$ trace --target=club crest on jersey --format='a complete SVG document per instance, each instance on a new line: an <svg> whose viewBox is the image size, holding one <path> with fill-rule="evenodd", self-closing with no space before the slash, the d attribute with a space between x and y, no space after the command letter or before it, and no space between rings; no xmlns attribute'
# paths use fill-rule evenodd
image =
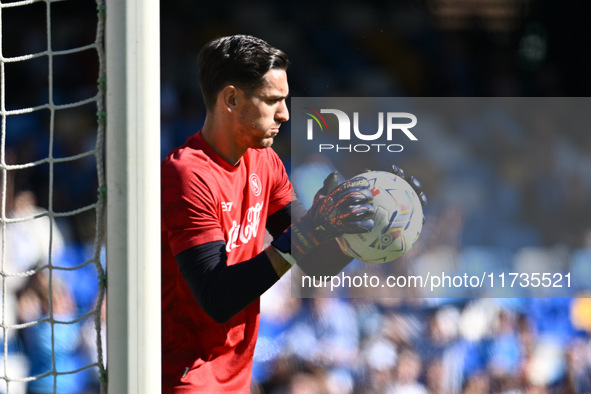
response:
<svg viewBox="0 0 591 394"><path fill-rule="evenodd" d="M252 173L249 177L249 182L251 191L252 191L255 196L259 196L262 190L262 185L260 179L256 173Z"/></svg>

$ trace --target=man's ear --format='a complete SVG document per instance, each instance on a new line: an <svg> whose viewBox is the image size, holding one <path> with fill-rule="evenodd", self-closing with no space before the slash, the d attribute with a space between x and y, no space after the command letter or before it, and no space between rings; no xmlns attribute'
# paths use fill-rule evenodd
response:
<svg viewBox="0 0 591 394"><path fill-rule="evenodd" d="M238 101L238 91L236 87L232 85L226 85L220 93L223 103L223 107L229 111L234 111L237 105Z"/></svg>

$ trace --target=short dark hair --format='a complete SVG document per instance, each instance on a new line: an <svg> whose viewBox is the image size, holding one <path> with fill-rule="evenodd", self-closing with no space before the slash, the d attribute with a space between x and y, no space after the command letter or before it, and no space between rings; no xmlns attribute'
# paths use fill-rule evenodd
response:
<svg viewBox="0 0 591 394"><path fill-rule="evenodd" d="M199 80L205 104L208 110L213 109L218 92L227 84L232 84L250 93L263 84L264 75L271 69L280 69L287 70L289 63L287 55L282 51L269 45L266 41L249 35L233 35L214 39L206 44L198 54Z"/></svg>

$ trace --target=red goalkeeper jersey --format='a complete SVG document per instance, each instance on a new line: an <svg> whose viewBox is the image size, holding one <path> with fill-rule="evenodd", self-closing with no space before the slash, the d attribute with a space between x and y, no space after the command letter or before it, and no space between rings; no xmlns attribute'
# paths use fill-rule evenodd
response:
<svg viewBox="0 0 591 394"><path fill-rule="evenodd" d="M225 241L229 266L253 258L262 251L267 217L291 202L292 188L284 167L276 153L271 149L249 149L236 166L230 165L215 153L202 137L200 132L187 139L186 143L172 152L163 160L161 169L162 185L162 354L163 392L249 392L252 372L252 363L259 322L259 300L255 301L224 324L216 323L200 307L180 272L174 256L192 247L212 241Z"/></svg>

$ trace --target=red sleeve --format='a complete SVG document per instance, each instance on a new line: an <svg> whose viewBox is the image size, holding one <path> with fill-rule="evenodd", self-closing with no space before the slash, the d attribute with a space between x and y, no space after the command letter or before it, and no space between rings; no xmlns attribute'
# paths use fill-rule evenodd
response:
<svg viewBox="0 0 591 394"><path fill-rule="evenodd" d="M268 216L269 216L276 212L287 205L293 200L295 200L295 194L282 161L273 149L268 149L270 156L269 160L271 164L271 178L273 181L273 189L270 195L269 203Z"/></svg>
<svg viewBox="0 0 591 394"><path fill-rule="evenodd" d="M218 200L216 189L217 185L215 182L208 182L207 178L208 174L201 174L197 173L187 165L183 165L180 161L168 160L162 164L162 222L163 228L167 233L171 249L174 255L195 246L214 241L224 240L223 231L220 225L218 208L220 204Z"/></svg>

